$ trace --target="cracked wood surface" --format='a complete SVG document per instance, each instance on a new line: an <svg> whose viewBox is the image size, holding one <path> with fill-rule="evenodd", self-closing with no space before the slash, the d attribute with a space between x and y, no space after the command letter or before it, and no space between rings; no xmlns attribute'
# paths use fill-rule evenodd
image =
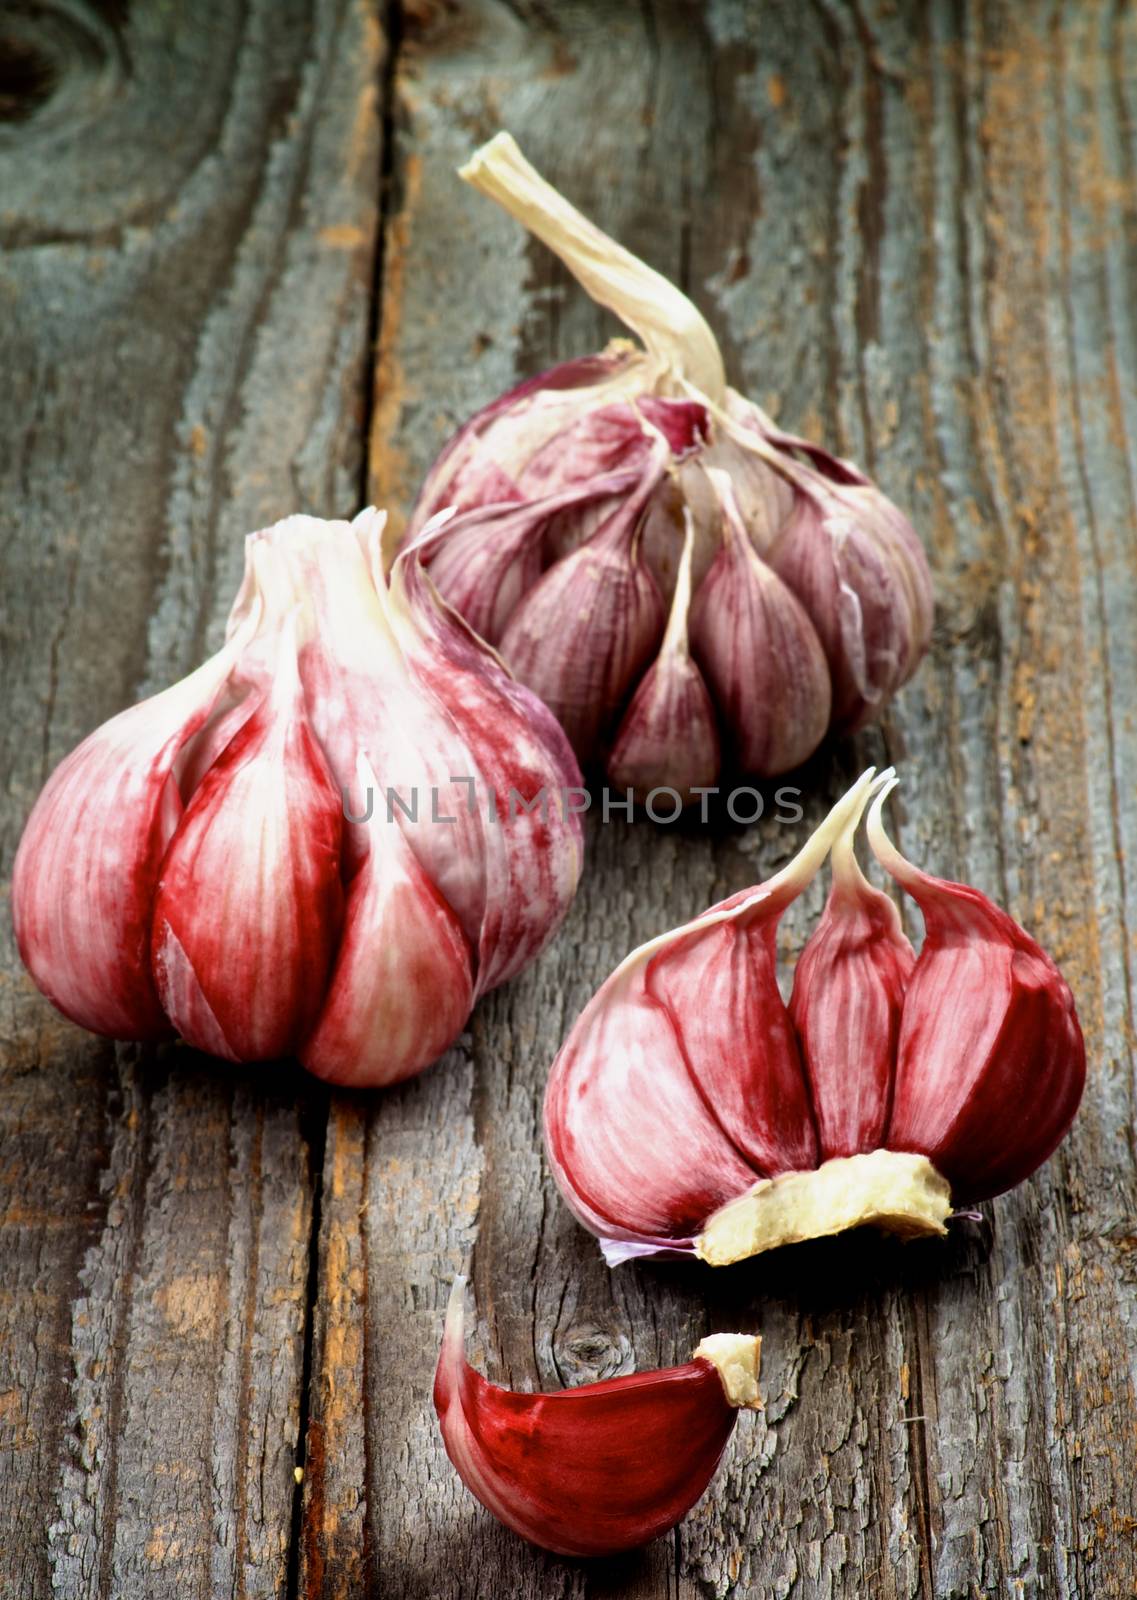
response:
<svg viewBox="0 0 1137 1600"><path fill-rule="evenodd" d="M938 570L939 610L933 656L878 729L821 757L801 776L806 823L724 831L595 824L580 899L559 940L530 972L481 1004L459 1046L423 1077L384 1096L331 1094L290 1067L238 1071L179 1048L155 1054L93 1040L58 1019L22 974L3 918L0 1125L0 1596L250 1595L461 1597L748 1596L1105 1599L1137 1590L1137 1185L1131 1009L1134 928L1137 428L1137 15L1123 4L959 3L534 0L213 0L188 9L124 0L51 0L0 17L0 459L4 578L1 848L5 885L22 821L51 765L103 717L187 668L217 634L248 530L290 510L351 513L364 495L404 512L433 452L460 418L521 375L600 345L612 329L540 247L452 175L474 144L504 124L571 198L696 296L722 339L734 381L784 421L861 460L914 515ZM887 758L905 777L894 826L917 861L990 891L1048 944L1074 984L1090 1048L1090 1082L1075 1132L1043 1173L992 1207L994 1239L962 1226L944 1246L829 1240L725 1271L633 1263L611 1274L555 1195L540 1148L540 1097L549 1060L589 993L632 944L769 873L863 763ZM547 1388L682 1359L709 1330L761 1331L766 1411L740 1426L711 1492L672 1538L617 1563L568 1563L521 1546L468 1497L445 1460L428 1398L446 1291L473 1252L471 1355L498 1382ZM785 921L787 965L821 903L818 885Z"/></svg>

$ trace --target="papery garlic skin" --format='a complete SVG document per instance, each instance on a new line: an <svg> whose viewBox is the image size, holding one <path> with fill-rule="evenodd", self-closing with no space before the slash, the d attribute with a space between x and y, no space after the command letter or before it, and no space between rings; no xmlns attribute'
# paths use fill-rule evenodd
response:
<svg viewBox="0 0 1137 1600"><path fill-rule="evenodd" d="M767 778L791 770L809 757L828 732L849 733L877 715L920 663L930 641L933 596L926 558L908 519L854 466L780 429L756 406L728 386L720 350L706 321L687 297L595 227L536 173L507 134L500 134L476 154L461 175L504 207L555 252L596 301L615 313L643 342L616 341L602 354L564 363L502 395L459 430L427 474L408 527L444 594L490 639L561 720L582 763L603 762L614 783L635 788L672 787L684 798L716 781L722 763ZM668 649L672 636L645 616L647 580L653 579L665 608L671 604L690 528L689 593L682 606L689 653ZM590 588L573 570L597 529L623 498L637 523L590 568ZM653 435L666 449L654 482L613 491L612 477L635 466ZM448 506L457 514L426 539L428 520Z"/></svg>
<svg viewBox="0 0 1137 1600"><path fill-rule="evenodd" d="M884 834L880 811L892 780L869 769L833 809L792 862L766 884L738 895L632 953L599 990L572 1029L550 1072L545 1099L545 1142L554 1176L570 1208L599 1239L609 1264L647 1254L692 1255L719 1266L777 1246L869 1224L905 1237L942 1234L953 1207L994 1196L1027 1177L1051 1154L1073 1120L1085 1081L1085 1051L1071 993L1053 963L1023 929L974 889L929 877L907 863ZM774 973L774 944L779 917L833 851L834 885L822 919L798 961L790 1007L783 1004ZM913 955L892 902L865 879L853 856L854 832L875 789L868 836L877 859L923 910L927 929L919 956Z"/></svg>
<svg viewBox="0 0 1137 1600"><path fill-rule="evenodd" d="M702 1340L688 1365L627 1376L546 1395L512 1392L489 1383L471 1368L464 1355L463 1277L452 1288L434 1386L434 1402L446 1450L466 1486L494 1516L522 1537L559 1554L581 1557L609 1555L641 1546L672 1528L704 1493L732 1433L740 1408L757 1409L760 1341L756 1336L721 1334Z"/></svg>
<svg viewBox="0 0 1137 1600"><path fill-rule="evenodd" d="M581 778L563 733L546 709L442 600L412 553L398 557L389 582L381 569L382 515L371 510L351 524L295 516L248 538L244 578L221 651L186 680L109 721L60 765L32 811L14 863L13 914L21 954L34 979L63 1013L96 1032L133 1040L180 1035L201 1049L241 1062L295 1054L316 1073L337 1082L371 1085L393 1082L423 1068L455 1040L478 996L523 968L549 940L571 903L582 862L581 826L562 798Z"/></svg>

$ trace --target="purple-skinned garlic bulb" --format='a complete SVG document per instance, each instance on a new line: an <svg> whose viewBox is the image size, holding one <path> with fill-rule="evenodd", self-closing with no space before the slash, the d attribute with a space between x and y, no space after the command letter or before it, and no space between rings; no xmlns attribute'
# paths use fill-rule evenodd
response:
<svg viewBox="0 0 1137 1600"><path fill-rule="evenodd" d="M777 427L761 409L728 386L720 349L704 318L686 295L595 227L543 180L504 132L476 153L460 175L498 202L555 252L597 302L615 313L643 343L617 339L603 353L563 363L500 397L467 422L449 442L426 477L408 528L441 591L559 717L582 763L603 763L613 781L641 793L666 786L686 798L716 780L722 764L767 778L801 765L829 732L850 733L874 718L915 671L931 640L932 592L926 557L909 521L858 468ZM443 525L431 520L447 507L455 512Z"/></svg>

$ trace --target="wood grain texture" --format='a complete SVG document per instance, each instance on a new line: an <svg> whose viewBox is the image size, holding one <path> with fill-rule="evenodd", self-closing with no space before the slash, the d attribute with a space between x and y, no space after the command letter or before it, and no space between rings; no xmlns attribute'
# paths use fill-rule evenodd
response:
<svg viewBox="0 0 1137 1600"><path fill-rule="evenodd" d="M20 971L4 918L0 1124L0 1596L381 1595L395 1600L637 1597L1111 1600L1137 1591L1137 1173L1134 1070L1137 517L1137 13L1120 3L686 0L406 0L389 14L364 0L255 0L182 9L113 0L13 11L0 87L0 456L4 575L1 853L6 875L22 822L49 767L100 718L187 668L219 630L245 531L289 510L351 511L363 493L404 513L433 454L459 420L521 375L601 345L613 328L542 249L452 174L475 144L504 125L571 198L696 297L721 337L734 380L783 420L862 460L911 512L935 560L940 599L932 658L877 730L818 759L800 778L806 822L741 829L591 823L589 869L566 930L534 969L482 1003L456 1048L420 1079L381 1096L330 1094L292 1070L242 1074L179 1049L154 1056L89 1040L55 1018ZM632 945L781 865L852 773L884 758L903 768L895 831L917 861L985 888L1045 940L1074 983L1090 1049L1090 1084L1074 1134L1040 1175L990 1208L995 1235L961 1226L944 1247L830 1240L724 1271L630 1264L611 1274L555 1194L540 1146L540 1100L550 1059L588 995ZM713 1489L672 1538L617 1563L568 1563L523 1546L475 1505L445 1459L429 1399L446 1292L472 1257L471 1357L498 1382L550 1388L683 1359L708 1330L762 1332L766 1410L742 1421ZM786 971L822 901L818 884L785 920Z"/></svg>
<svg viewBox="0 0 1137 1600"><path fill-rule="evenodd" d="M164 6L93 0L5 9L0 135L0 327L3 590L0 850L5 891L20 827L49 768L102 718L188 669L222 625L247 530L294 509L351 510L358 501L378 198L381 13L364 0ZM90 1039L54 1016L19 969L6 908L2 919L0 1155L4 1192L0 1314L0 1594L17 1597L278 1595L289 1581L308 1304L314 1149L323 1145L326 1096L293 1067L238 1073L179 1049L152 1056Z"/></svg>

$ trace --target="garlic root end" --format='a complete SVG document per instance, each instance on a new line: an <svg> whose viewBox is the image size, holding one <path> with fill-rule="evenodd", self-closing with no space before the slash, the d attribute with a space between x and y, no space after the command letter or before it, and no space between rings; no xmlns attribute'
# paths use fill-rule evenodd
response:
<svg viewBox="0 0 1137 1600"><path fill-rule="evenodd" d="M761 1344L760 1336L729 1333L720 1333L704 1338L694 1352L692 1359L704 1359L716 1367L722 1382L727 1402L736 1408L759 1409L762 1403L758 1387Z"/></svg>
<svg viewBox="0 0 1137 1600"><path fill-rule="evenodd" d="M711 1265L727 1265L783 1245L828 1236L867 1224L906 1238L945 1234L952 1203L949 1184L923 1155L879 1149L866 1154L829 1159L814 1171L790 1172L765 1180L712 1214L696 1243L696 1254Z"/></svg>

